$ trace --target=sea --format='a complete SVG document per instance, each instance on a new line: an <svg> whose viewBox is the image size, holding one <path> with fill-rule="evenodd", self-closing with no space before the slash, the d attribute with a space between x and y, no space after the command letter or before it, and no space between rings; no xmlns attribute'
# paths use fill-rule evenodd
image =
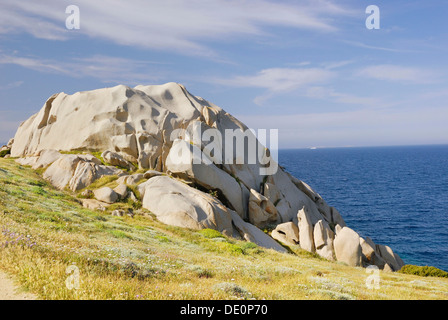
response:
<svg viewBox="0 0 448 320"><path fill-rule="evenodd" d="M432 266L448 271L448 145L434 145L428 146L359 147L341 148L280 149L278 156L279 164L294 176L310 185L330 205L338 209L347 225L364 237L368 236L376 243L390 246L407 264L423 266Z"/></svg>

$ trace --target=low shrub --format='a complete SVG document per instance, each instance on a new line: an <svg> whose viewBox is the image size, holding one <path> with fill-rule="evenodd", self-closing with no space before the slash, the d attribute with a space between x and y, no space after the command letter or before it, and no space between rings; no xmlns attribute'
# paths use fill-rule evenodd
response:
<svg viewBox="0 0 448 320"><path fill-rule="evenodd" d="M5 149L7 150L0 151L0 157L4 158L2 157L4 157L8 154L10 154L10 150L9 149Z"/></svg>
<svg viewBox="0 0 448 320"><path fill-rule="evenodd" d="M203 229L198 232L205 237L210 239L215 238L221 238L225 237L218 231L213 229L206 228L208 229Z"/></svg>
<svg viewBox="0 0 448 320"><path fill-rule="evenodd" d="M421 276L426 277L441 277L448 278L448 272L442 270L432 266L424 266L408 265L404 265L398 272L405 274L409 274Z"/></svg>

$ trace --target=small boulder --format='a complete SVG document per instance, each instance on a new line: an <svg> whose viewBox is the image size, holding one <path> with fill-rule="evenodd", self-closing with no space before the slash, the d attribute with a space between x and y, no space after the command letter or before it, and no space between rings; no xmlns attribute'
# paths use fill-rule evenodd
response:
<svg viewBox="0 0 448 320"><path fill-rule="evenodd" d="M115 152L110 151L106 151L101 154L101 156L104 160L106 162L113 166L117 166L122 168L126 168L128 169L134 166L121 155Z"/></svg>
<svg viewBox="0 0 448 320"><path fill-rule="evenodd" d="M118 199L118 195L114 190L109 187L104 187L94 191L94 195L97 200L111 204L116 202Z"/></svg>
<svg viewBox="0 0 448 320"><path fill-rule="evenodd" d="M126 184L120 184L115 188L113 189L117 194L119 198L119 200L123 200L127 198L129 193L128 188Z"/></svg>
<svg viewBox="0 0 448 320"><path fill-rule="evenodd" d="M128 197L131 201L136 202L140 201L139 200L134 193L135 192L129 191L128 192Z"/></svg>
<svg viewBox="0 0 448 320"><path fill-rule="evenodd" d="M132 209L128 209L127 211L122 209L115 209L117 210L113 210L111 214L113 216L117 216L121 217L126 215L130 217L134 217L134 213Z"/></svg>
<svg viewBox="0 0 448 320"><path fill-rule="evenodd" d="M292 246L300 244L299 243L299 230L297 226L292 222L287 222L279 224L272 232L271 235L275 240L279 241L284 244Z"/></svg>
<svg viewBox="0 0 448 320"><path fill-rule="evenodd" d="M144 174L134 174L132 175L124 175L120 177L116 182L120 184L135 185L143 179L144 179Z"/></svg>
<svg viewBox="0 0 448 320"><path fill-rule="evenodd" d="M111 213L112 216L118 216L120 217L125 215L125 211L121 209L115 209L117 210L113 210Z"/></svg>
<svg viewBox="0 0 448 320"><path fill-rule="evenodd" d="M129 176L125 179L125 183L129 185L134 185L141 181L143 178L144 180L144 174L134 174Z"/></svg>
<svg viewBox="0 0 448 320"><path fill-rule="evenodd" d="M75 172L76 168L78 164L81 160L77 155L67 154L69 155L63 155L49 166L43 174L43 178L49 181L51 184L59 189L63 189L69 183L73 176Z"/></svg>
<svg viewBox="0 0 448 320"><path fill-rule="evenodd" d="M68 184L69 188L73 191L79 190L89 186L91 184L96 180L104 176L113 175L119 175L122 171L112 166L99 165L93 162L87 161L81 161L77 166L72 178L70 180Z"/></svg>
<svg viewBox="0 0 448 320"><path fill-rule="evenodd" d="M83 207L93 210L105 211L106 209L109 205L108 203L102 202L95 199L81 199L81 200Z"/></svg>
<svg viewBox="0 0 448 320"><path fill-rule="evenodd" d="M80 195L81 197L89 199L89 198L93 198L94 196L94 194L92 190L88 189L85 190L80 193Z"/></svg>

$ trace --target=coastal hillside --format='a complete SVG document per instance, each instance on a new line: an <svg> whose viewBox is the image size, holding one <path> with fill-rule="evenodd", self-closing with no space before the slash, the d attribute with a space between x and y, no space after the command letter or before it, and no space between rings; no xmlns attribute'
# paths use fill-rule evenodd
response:
<svg viewBox="0 0 448 320"><path fill-rule="evenodd" d="M130 201L118 202L101 211L84 208L79 198L71 192L57 189L41 177L42 170L35 170L19 164L13 159L0 159L0 269L14 276L17 281L40 299L315 299L448 299L448 278L424 277L393 272L380 271L376 274L360 267L352 267L340 262L332 262L292 245L287 253L280 253L272 249L267 249L250 242L233 239L211 229L195 230L166 225L157 220L154 215ZM79 272L79 286L71 282L75 266ZM111 214L117 210L134 213L121 216ZM111 184L105 180L100 184Z"/></svg>
<svg viewBox="0 0 448 320"><path fill-rule="evenodd" d="M182 278L190 283L192 273L211 282L229 275L229 267L241 277L253 280L241 287L232 282L215 284L227 290L236 290L246 298L264 296L255 289L267 281L277 282L277 277L298 277L294 285L304 285L304 291L317 290L316 299L326 296L303 278L308 266L313 269L321 265L312 279L338 289L340 296L330 291L331 298L367 298L361 289L346 291L344 284L325 278L327 270L351 268L365 277L354 283L378 282L380 272L386 274L400 271L406 263L386 244L374 243L368 236L362 237L347 225L337 209L329 204L305 182L293 176L277 164L275 155L266 145L266 134L258 136L237 119L218 106L188 92L184 86L176 83L129 88L123 85L72 94L58 93L50 97L39 111L21 124L14 137L0 150L2 158L2 231L5 266L16 261L40 261L45 268L37 273L52 272L48 264L56 261L66 268L74 263L78 273L81 266L94 276L118 277L136 282L136 288L160 281L156 288L166 286L171 275L176 286ZM212 285L201 298L221 298L221 291L211 292ZM183 282L177 291L186 298L193 298ZM285 298L290 294L281 290L280 297L270 292L266 298ZM270 143L275 142L275 136L270 135ZM290 298L301 297L292 292ZM28 265L25 272L35 267Z"/></svg>
<svg viewBox="0 0 448 320"><path fill-rule="evenodd" d="M206 100L187 91L185 87L174 82L161 85L139 86L132 88L122 85L68 95L64 93L55 94L47 100L41 110L22 123L4 151L9 152L8 157L16 157L18 163L43 171L42 177L60 190L70 190L83 200L82 205L87 208L101 210L119 201L128 200L136 202L156 216L158 220L169 225L193 229L213 229L229 237L249 241L280 252L286 252L285 246L297 245L328 260L343 262L353 266L372 266L387 271L397 271L406 263L386 244L376 244L368 237L363 238L345 223L337 208L331 206L307 184L284 170L266 145L267 132L258 137L241 122L221 108ZM98 186L98 180L114 181L114 186ZM275 143L275 135L270 135L271 143ZM268 235L263 229L272 231Z"/></svg>

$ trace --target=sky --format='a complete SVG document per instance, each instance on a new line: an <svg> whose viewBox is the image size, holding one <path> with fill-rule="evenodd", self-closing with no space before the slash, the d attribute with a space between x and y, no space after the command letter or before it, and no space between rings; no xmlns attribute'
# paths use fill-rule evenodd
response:
<svg viewBox="0 0 448 320"><path fill-rule="evenodd" d="M167 0L163 1L123 0L96 1L78 0L48 0L34 1L0 0L0 143L12 138L21 122L40 110L48 97L57 92L72 93L124 84L130 86L177 82L183 84L189 92L216 104L254 129L278 129L280 148L448 144L448 3L444 0L301 0L291 1L249 0ZM367 28L366 23L372 13L365 10L370 4L379 8L379 29ZM73 28L73 11L65 11L70 4L79 7L79 28Z"/></svg>

